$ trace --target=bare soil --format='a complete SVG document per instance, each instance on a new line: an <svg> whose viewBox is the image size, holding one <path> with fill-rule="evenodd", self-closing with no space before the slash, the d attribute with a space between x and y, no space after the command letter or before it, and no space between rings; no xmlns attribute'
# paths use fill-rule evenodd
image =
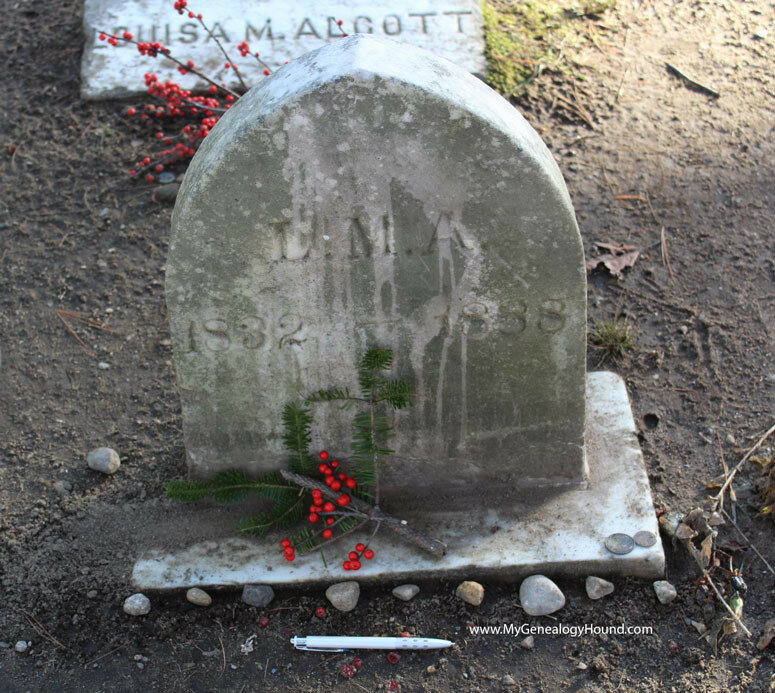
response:
<svg viewBox="0 0 775 693"><path fill-rule="evenodd" d="M281 591L266 611L246 606L235 591L218 592L207 610L188 604L181 593L153 597L149 616L133 619L121 611L134 559L154 541L154 520L168 505L162 484L185 474L181 423L165 316L163 280L171 208L152 201L149 185L129 183L124 173L142 153L131 142L147 133L124 117L126 103L79 101L80 3L75 0L23 1L4 4L0 51L4 86L0 122L0 637L0 686L3 691L250 691L384 690L394 680L402 691L494 691L507 690L768 691L775 666L772 646L759 652L755 641L773 612L774 577L729 524L720 529L722 568L740 568L747 584L743 617L755 638L726 636L714 650L685 619L712 625L721 614L691 561L668 545L668 578L678 587L678 600L662 607L648 581L618 580L614 594L597 603L586 598L582 579L559 581L569 603L557 616L564 625L625 624L654 627L652 636L537 637L534 651L520 649L514 636L469 636L467 625L529 622L518 606L518 584L486 584L485 602L475 609L454 598L454 584L429 582L409 604L393 599L389 586L365 589L355 612L315 619L314 608L325 603L323 590ZM775 94L773 2L649 0L623 3L594 22L576 54L575 78L544 73L518 105L553 150L566 176L589 257L597 255L597 240L638 245L643 254L620 281L597 269L588 282L590 322L626 316L635 330L635 348L627 359L603 363L626 378L657 508L685 511L704 500L708 481L735 462L775 420L775 251ZM398 633L405 631L455 640L449 652L405 654L395 666L381 653L363 655L364 667L351 681L339 673L351 656L295 653L286 642L291 633ZM736 481L738 525L765 557L775 564L773 527L753 489L761 468L751 461ZM116 448L124 461L118 474L107 478L86 468L85 453L102 444ZM668 62L721 93L718 99L696 90L667 70ZM56 310L81 312L107 329L90 326ZM240 644L256 632L256 650L241 655ZM729 591L729 575L717 567L713 577ZM18 639L34 643L24 655L12 649ZM589 368L599 367L600 351L589 348ZM759 453L772 456L774 439Z"/></svg>

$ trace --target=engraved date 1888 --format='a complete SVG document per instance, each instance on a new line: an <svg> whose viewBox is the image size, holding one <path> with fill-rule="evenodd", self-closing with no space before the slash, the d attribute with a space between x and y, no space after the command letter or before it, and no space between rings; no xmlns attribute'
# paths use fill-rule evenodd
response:
<svg viewBox="0 0 775 693"><path fill-rule="evenodd" d="M210 318L199 321L190 321L186 338L185 353L201 352L203 348L213 352L225 351L233 347L240 347L247 350L257 350L263 348L301 346L304 341L303 330L304 326L301 317L290 312L281 316L274 325L259 315L245 315L236 320L229 320L219 317Z"/></svg>

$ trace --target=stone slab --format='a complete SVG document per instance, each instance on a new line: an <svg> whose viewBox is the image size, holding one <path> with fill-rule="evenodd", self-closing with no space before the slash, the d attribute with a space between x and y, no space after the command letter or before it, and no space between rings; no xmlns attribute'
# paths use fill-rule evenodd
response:
<svg viewBox="0 0 775 693"><path fill-rule="evenodd" d="M396 415L390 447L396 450L381 484L385 499L427 508L430 501L447 506L472 489L498 503L507 503L502 488L580 484L584 479L584 379L586 356L586 279L582 245L570 199L559 168L538 135L511 104L466 71L422 49L382 38L359 35L339 40L292 62L245 96L215 126L190 164L176 201L166 276L167 304L190 472L201 478L232 467L258 474L284 466L282 407L301 394L334 387L359 391L357 369L363 353L374 345L394 351L393 376L413 383L416 405ZM315 407L312 450L324 448L348 458L352 414L335 405Z"/></svg>
<svg viewBox="0 0 775 693"><path fill-rule="evenodd" d="M665 558L660 539L652 548L637 547L627 555L613 555L604 548L605 538L616 531L632 535L643 529L660 536L648 481L624 382L614 373L598 372L587 375L587 449L590 468L589 487L571 489L537 501L534 508L515 505L511 512L490 510L486 505L471 504L467 511L431 512L405 517L419 528L447 542L450 550L441 560L431 558L406 543L394 540L386 533L379 533L373 544L376 554L356 575L342 571L340 554L360 537L349 539L326 550L328 569L316 554L289 564L282 558L277 534L260 541L231 537L194 543L184 549L147 551L135 564L131 582L141 590L165 590L201 586L233 586L252 583L292 586L340 581L347 576L365 582L398 582L428 578L477 578L514 580L532 573L575 576L625 575L656 579L664 574Z"/></svg>
<svg viewBox="0 0 775 693"><path fill-rule="evenodd" d="M385 36L425 48L449 59L470 72L484 74L486 70L482 17L478 0L292 0L221 0L213 3L192 4L223 44L244 74L248 84L254 85L264 78L262 66L247 57L241 58L236 46L245 39L273 69L341 36L343 30L349 34L364 33ZM195 75L181 76L172 61L142 57L133 46L122 44L114 48L96 39L101 30L117 34L126 30L134 34L136 40L161 42L170 48L175 56L185 61L191 59L209 75L217 73L233 87L238 85L230 72L223 69L224 57L213 40L209 39L197 21L174 11L170 0L86 0L84 16L85 48L82 61L82 97L88 99L115 98L145 92L143 76L146 72L158 73L162 82L170 79L189 89L206 87ZM341 30L335 22L340 19L344 21Z"/></svg>

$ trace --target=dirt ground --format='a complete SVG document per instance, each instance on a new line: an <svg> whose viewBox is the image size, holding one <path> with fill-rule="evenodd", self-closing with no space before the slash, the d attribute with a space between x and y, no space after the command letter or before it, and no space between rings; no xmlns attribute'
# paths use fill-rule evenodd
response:
<svg viewBox="0 0 775 693"><path fill-rule="evenodd" d="M149 616L133 619L121 611L133 561L153 539L153 520L169 506L162 484L185 474L180 412L165 316L163 280L171 208L152 201L148 185L130 183L124 175L141 153L130 144L143 130L124 116L126 103L79 101L80 3L75 0L4 3L0 45L4 92L0 112L0 642L0 688L4 691L359 691L386 690L395 681L402 691L494 691L507 690L768 691L775 668L773 646L759 652L755 644L773 610L774 576L728 523L718 536L746 581L743 617L755 638L726 636L715 651L686 620L712 625L720 613L692 561L668 546L668 576L678 589L677 601L662 607L648 581L616 580L616 593L597 603L586 598L582 580L559 580L569 603L558 615L564 624L653 626L653 636L537 637L534 651L520 648L516 637L468 635L467 625L529 621L518 606L518 584L486 584L485 602L475 609L454 598L454 583L428 582L413 602L397 602L390 587L365 589L355 612L314 619L314 608L325 603L323 590L282 591L266 612L241 603L238 591L217 592L208 610L188 604L181 593L153 597ZM737 460L775 421L775 250L775 91L772 1L627 1L590 23L589 35L576 50L575 79L544 73L518 105L554 152L568 181L589 258L597 254L596 241L629 243L644 251L620 281L600 269L589 278L589 323L626 315L635 331L635 348L625 360L605 362L627 379L657 509L686 511L705 499L707 482ZM396 634L406 630L456 641L449 652L408 654L391 666L383 653L365 654L363 669L350 681L339 673L351 656L294 653L286 642L290 634L349 632ZM738 525L770 563L775 563L774 527L754 492L760 466L750 461L736 481ZM108 478L86 468L85 453L103 444L116 448L124 460L120 472ZM111 328L108 332L69 319L81 345L55 311L78 311ZM721 93L718 99L690 87L665 68L668 62ZM256 632L256 650L245 656L239 645ZM23 655L13 651L17 640L33 642ZM589 368L598 367L600 353L590 347ZM717 568L714 578L728 589L727 575ZM774 438L759 453L772 456Z"/></svg>

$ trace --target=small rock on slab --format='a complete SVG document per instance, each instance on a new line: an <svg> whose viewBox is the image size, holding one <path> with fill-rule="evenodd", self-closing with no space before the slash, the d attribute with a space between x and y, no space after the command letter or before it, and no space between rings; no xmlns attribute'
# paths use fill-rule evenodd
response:
<svg viewBox="0 0 775 693"><path fill-rule="evenodd" d="M475 606L479 606L482 602L484 598L484 589L482 585L473 581L464 581L456 588L456 596L469 604Z"/></svg>
<svg viewBox="0 0 775 693"><path fill-rule="evenodd" d="M565 604L565 596L556 584L547 577L542 575L534 575L525 579L521 584L519 594L522 607L525 612L532 616L537 616L550 614L562 608Z"/></svg>
<svg viewBox="0 0 775 693"><path fill-rule="evenodd" d="M28 646L27 642L26 642L22 640L16 642L14 650L19 653L23 653L27 651L28 647Z"/></svg>
<svg viewBox="0 0 775 693"><path fill-rule="evenodd" d="M330 603L338 610L344 612L352 611L356 607L360 593L360 588L358 583L354 581L346 581L348 582L337 583L329 587L326 591L326 596Z"/></svg>
<svg viewBox="0 0 775 693"><path fill-rule="evenodd" d="M673 601L677 596L677 592L674 586L667 581L655 581L653 584L654 589L658 599L662 604L667 604Z"/></svg>
<svg viewBox="0 0 775 693"><path fill-rule="evenodd" d="M210 606L212 603L212 599L208 593L199 588L190 588L186 593L186 599L191 603L200 606Z"/></svg>
<svg viewBox="0 0 775 693"><path fill-rule="evenodd" d="M103 447L94 450L89 453L87 457L87 464L89 468L107 474L113 474L120 468L120 459L118 454L114 449Z"/></svg>
<svg viewBox="0 0 775 693"><path fill-rule="evenodd" d="M519 644L520 647L527 650L533 650L535 645L535 640L533 635L524 638Z"/></svg>
<svg viewBox="0 0 775 693"><path fill-rule="evenodd" d="M273 588L267 585L244 585L242 596L242 601L249 605L261 608L268 606L274 598L275 594Z"/></svg>
<svg viewBox="0 0 775 693"><path fill-rule="evenodd" d="M151 606L150 601L143 593L137 593L125 599L123 603L123 611L130 615L137 616L149 614Z"/></svg>
<svg viewBox="0 0 775 693"><path fill-rule="evenodd" d="M585 583L587 595L591 599L596 600L611 594L614 590L614 585L609 581L593 576L588 576Z"/></svg>
<svg viewBox="0 0 775 693"><path fill-rule="evenodd" d="M420 589L417 585L411 584L405 584L397 587L392 590L392 594L397 598L404 601L409 601L419 593Z"/></svg>

